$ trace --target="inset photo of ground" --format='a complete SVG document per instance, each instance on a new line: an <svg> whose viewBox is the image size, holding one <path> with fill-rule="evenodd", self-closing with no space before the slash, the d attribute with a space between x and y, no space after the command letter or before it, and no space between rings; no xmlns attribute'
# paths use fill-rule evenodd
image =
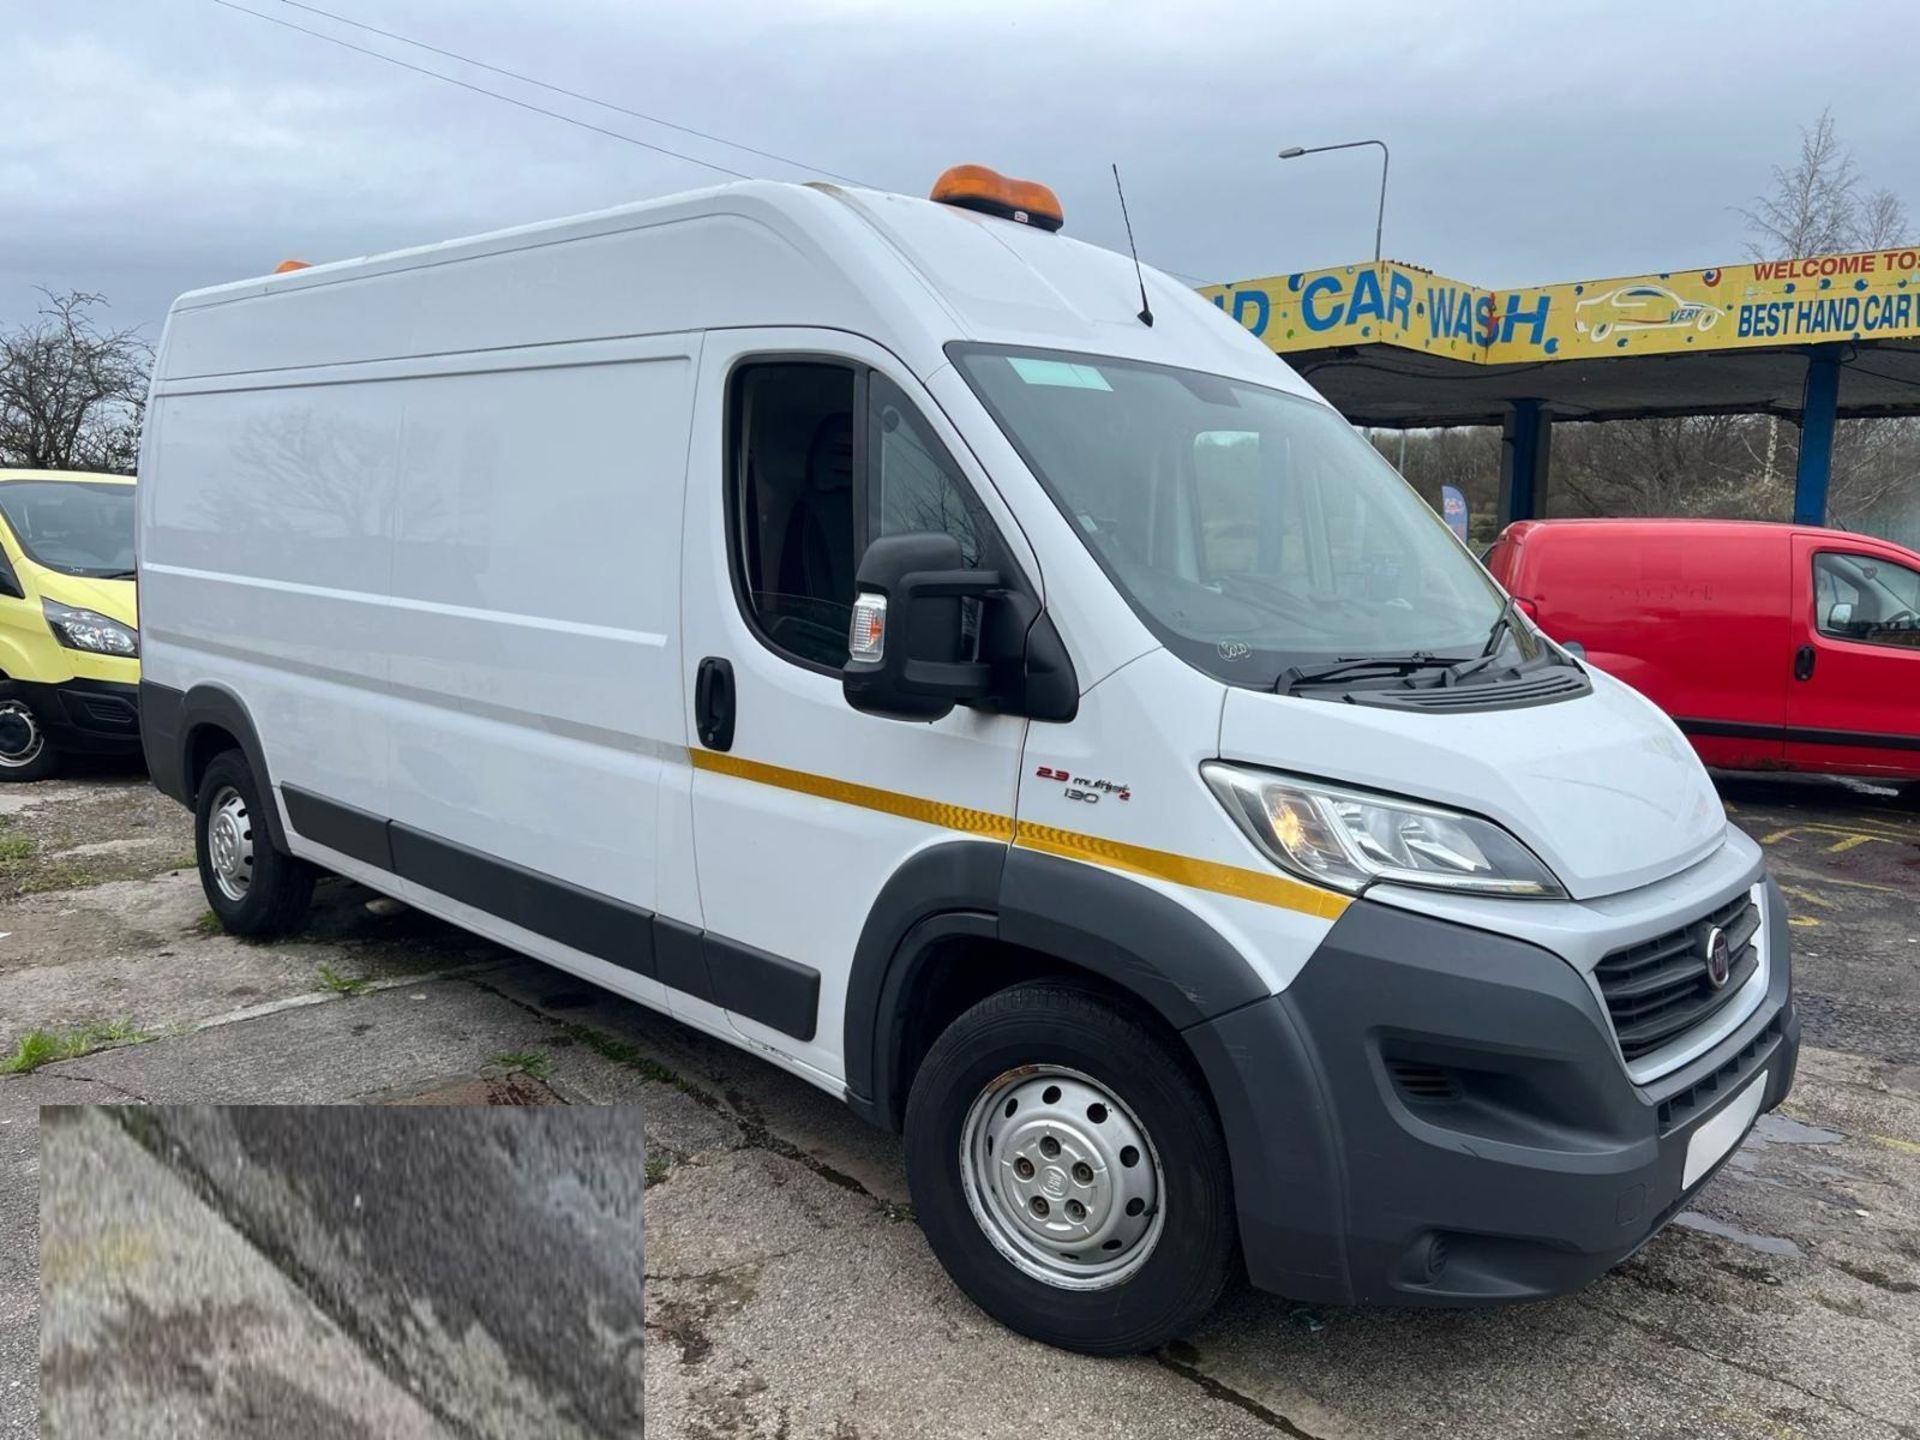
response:
<svg viewBox="0 0 1920 1440"><path fill-rule="evenodd" d="M642 1435L644 1146L638 1109L539 1103L447 1104L424 1092L392 1104L355 1106L48 1106L41 1113L41 1433L47 1440L273 1436L275 1440L503 1440L532 1436L605 1440Z"/></svg>

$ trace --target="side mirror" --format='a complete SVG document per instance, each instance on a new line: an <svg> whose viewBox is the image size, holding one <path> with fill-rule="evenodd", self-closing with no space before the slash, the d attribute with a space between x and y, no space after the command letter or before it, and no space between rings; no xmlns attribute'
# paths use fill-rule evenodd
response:
<svg viewBox="0 0 1920 1440"><path fill-rule="evenodd" d="M957 702L982 699L993 693L991 666L968 655L962 604L968 598L983 599L1002 588L998 571L964 569L958 539L946 533L927 532L886 536L871 542L858 568L848 660L843 669L843 694L853 708L893 718L932 721L945 717Z"/></svg>
<svg viewBox="0 0 1920 1440"><path fill-rule="evenodd" d="M1848 602L1837 602L1831 608L1828 615L1827 628L1834 631L1846 631L1853 623L1854 606Z"/></svg>
<svg viewBox="0 0 1920 1440"><path fill-rule="evenodd" d="M25 591L10 561L4 551L0 551L0 594L16 598L25 598Z"/></svg>

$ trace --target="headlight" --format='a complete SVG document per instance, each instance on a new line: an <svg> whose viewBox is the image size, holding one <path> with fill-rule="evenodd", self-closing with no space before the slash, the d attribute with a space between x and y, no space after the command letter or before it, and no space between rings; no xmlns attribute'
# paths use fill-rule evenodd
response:
<svg viewBox="0 0 1920 1440"><path fill-rule="evenodd" d="M1528 898L1565 898L1564 888L1528 847L1490 821L1446 809L1318 784L1217 762L1202 765L1205 779L1249 837L1278 865L1313 882L1356 894L1375 881Z"/></svg>
<svg viewBox="0 0 1920 1440"><path fill-rule="evenodd" d="M45 617L57 641L67 647L90 652L130 657L138 655L138 636L136 631L108 617L90 610L66 606L50 599L42 599Z"/></svg>

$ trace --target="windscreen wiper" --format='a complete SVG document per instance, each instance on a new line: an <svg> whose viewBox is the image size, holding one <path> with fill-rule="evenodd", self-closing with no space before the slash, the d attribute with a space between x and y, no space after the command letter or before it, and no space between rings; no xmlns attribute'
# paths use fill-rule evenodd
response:
<svg viewBox="0 0 1920 1440"><path fill-rule="evenodd" d="M1437 656L1427 652L1415 652L1404 656L1347 657L1329 666L1314 668L1292 666L1281 672L1274 685L1275 693L1288 694L1304 686L1316 685L1347 677L1371 672L1388 675L1404 675L1435 668L1445 668L1460 663L1456 657Z"/></svg>
<svg viewBox="0 0 1920 1440"><path fill-rule="evenodd" d="M1504 640L1513 630L1518 605L1510 594L1503 604L1490 629L1487 641L1480 656L1450 667L1442 683L1448 686L1490 668L1499 657Z"/></svg>

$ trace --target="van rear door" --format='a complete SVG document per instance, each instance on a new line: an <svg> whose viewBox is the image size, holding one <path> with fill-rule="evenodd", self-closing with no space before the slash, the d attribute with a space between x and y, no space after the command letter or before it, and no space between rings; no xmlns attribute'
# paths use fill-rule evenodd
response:
<svg viewBox="0 0 1920 1440"><path fill-rule="evenodd" d="M1796 768L1867 774L1920 775L1920 567L1910 553L1860 537L1804 532L1794 536L1794 679L1789 692L1787 759Z"/></svg>
<svg viewBox="0 0 1920 1440"><path fill-rule="evenodd" d="M693 777L694 846L704 934L663 937L657 960L676 1012L696 1024L727 1026L806 1065L822 1080L844 1077L842 1011L852 959L879 891L911 855L936 845L1009 846L1026 720L962 707L931 724L856 712L841 691L856 570L867 541L877 535L941 529L958 537L966 564L1023 563L1024 542L986 483L955 460L967 450L905 368L881 348L839 331L710 331L704 347L689 467L684 543L683 666Z"/></svg>

